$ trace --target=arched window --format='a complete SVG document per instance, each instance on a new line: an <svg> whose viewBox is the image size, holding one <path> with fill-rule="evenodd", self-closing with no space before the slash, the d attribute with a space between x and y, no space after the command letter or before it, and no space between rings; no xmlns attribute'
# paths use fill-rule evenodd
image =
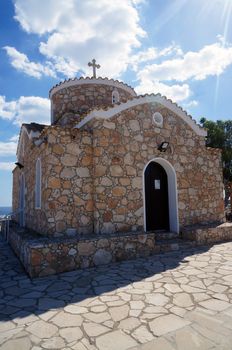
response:
<svg viewBox="0 0 232 350"><path fill-rule="evenodd" d="M38 158L36 162L36 170L35 187L35 208L37 209L41 209L41 160Z"/></svg>
<svg viewBox="0 0 232 350"><path fill-rule="evenodd" d="M21 148L22 156L24 156L24 147L25 149L24 144L24 138L22 141Z"/></svg>
<svg viewBox="0 0 232 350"><path fill-rule="evenodd" d="M24 227L25 225L25 212L24 214L25 208L25 180L23 172L20 177L19 186L19 223L20 227Z"/></svg>
<svg viewBox="0 0 232 350"><path fill-rule="evenodd" d="M117 90L114 90L112 93L112 104L118 103L120 99L120 98L119 94Z"/></svg>

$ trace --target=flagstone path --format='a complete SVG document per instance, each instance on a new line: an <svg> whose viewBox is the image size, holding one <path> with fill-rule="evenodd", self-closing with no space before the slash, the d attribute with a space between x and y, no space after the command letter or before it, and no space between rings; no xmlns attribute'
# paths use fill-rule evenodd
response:
<svg viewBox="0 0 232 350"><path fill-rule="evenodd" d="M193 248L115 264L108 266L76 271L39 279L30 280L24 272L19 262L6 243L0 239L0 350L9 350L70 349L77 350L152 350L176 350L213 349L232 350L232 243L219 244L212 247Z"/></svg>

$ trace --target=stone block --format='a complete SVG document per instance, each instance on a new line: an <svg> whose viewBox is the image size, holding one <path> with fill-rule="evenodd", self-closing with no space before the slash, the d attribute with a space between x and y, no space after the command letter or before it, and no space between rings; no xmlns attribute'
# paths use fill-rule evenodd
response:
<svg viewBox="0 0 232 350"><path fill-rule="evenodd" d="M132 179L132 188L135 188L142 189L142 178L140 177L136 177Z"/></svg>
<svg viewBox="0 0 232 350"><path fill-rule="evenodd" d="M39 265L41 264L43 259L43 254L42 256L41 252L37 251L33 251L32 249L31 258L31 264L34 266Z"/></svg>
<svg viewBox="0 0 232 350"><path fill-rule="evenodd" d="M106 211L103 215L103 221L106 222L110 222L112 219L112 211Z"/></svg>
<svg viewBox="0 0 232 350"><path fill-rule="evenodd" d="M62 155L64 152L64 148L59 144L55 144L52 149L53 153L57 154L58 155Z"/></svg>
<svg viewBox="0 0 232 350"><path fill-rule="evenodd" d="M53 188L59 188L61 187L61 183L59 178L51 177L53 178L49 178L48 181L48 187Z"/></svg>
<svg viewBox="0 0 232 350"><path fill-rule="evenodd" d="M72 248L71 248L68 253L68 255L72 255L70 256L75 255L76 255L77 251L76 249Z"/></svg>
<svg viewBox="0 0 232 350"><path fill-rule="evenodd" d="M88 166L92 164L92 156L88 155L87 155L83 157L81 161L81 165L85 167L86 166Z"/></svg>
<svg viewBox="0 0 232 350"><path fill-rule="evenodd" d="M78 252L80 256L89 256L93 254L96 250L96 249L93 243L89 242L80 242L78 245Z"/></svg>
<svg viewBox="0 0 232 350"><path fill-rule="evenodd" d="M149 323L150 328L154 335L157 336L161 336L168 333L184 327L190 324L190 322L183 319L178 316L171 314L159 317Z"/></svg>
<svg viewBox="0 0 232 350"><path fill-rule="evenodd" d="M106 171L106 166L101 165L97 165L95 169L95 176L98 177L105 175Z"/></svg>
<svg viewBox="0 0 232 350"><path fill-rule="evenodd" d="M109 264L112 260L112 256L110 252L103 249L99 249L94 255L93 257L93 261L96 266L100 265Z"/></svg>
<svg viewBox="0 0 232 350"><path fill-rule="evenodd" d="M129 123L130 129L133 131L140 131L140 126L138 120L130 120Z"/></svg>
<svg viewBox="0 0 232 350"><path fill-rule="evenodd" d="M89 169L86 167L79 167L81 168L77 168L76 171L77 175L80 177L89 177L90 175Z"/></svg>
<svg viewBox="0 0 232 350"><path fill-rule="evenodd" d="M105 120L104 119L103 127L107 128L108 129L113 129L111 130L115 129L116 126L115 123Z"/></svg>
<svg viewBox="0 0 232 350"><path fill-rule="evenodd" d="M121 166L117 165L112 165L110 168L110 170L111 176L116 177L124 176L123 175L123 170Z"/></svg>
<svg viewBox="0 0 232 350"><path fill-rule="evenodd" d="M102 177L101 180L101 182L100 182L102 186L104 186L108 187L112 186L112 182L113 183L111 179L107 177Z"/></svg>
<svg viewBox="0 0 232 350"><path fill-rule="evenodd" d="M100 248L105 248L109 247L110 244L108 239L106 239L102 238L104 239L99 239L99 241L97 243L97 247Z"/></svg>
<svg viewBox="0 0 232 350"><path fill-rule="evenodd" d="M77 234L77 230L74 228L69 228L66 230L66 234L69 236L75 236Z"/></svg>
<svg viewBox="0 0 232 350"><path fill-rule="evenodd" d="M114 187L112 191L113 196L120 197L124 196L126 192L126 189L123 187Z"/></svg>
<svg viewBox="0 0 232 350"><path fill-rule="evenodd" d="M136 170L137 169L131 166L126 166L126 172L128 176L135 176L137 172Z"/></svg>
<svg viewBox="0 0 232 350"><path fill-rule="evenodd" d="M125 350L133 347L138 344L137 343L132 337L126 334L119 330L116 330L100 336L99 336L96 341L97 347L102 350Z"/></svg>
<svg viewBox="0 0 232 350"><path fill-rule="evenodd" d="M66 154L62 157L61 158L61 163L66 166L73 166L77 165L77 157L73 155L67 154Z"/></svg>
<svg viewBox="0 0 232 350"><path fill-rule="evenodd" d="M62 171L60 175L60 177L66 179L70 179L74 177L75 175L75 170L73 168L65 167Z"/></svg>

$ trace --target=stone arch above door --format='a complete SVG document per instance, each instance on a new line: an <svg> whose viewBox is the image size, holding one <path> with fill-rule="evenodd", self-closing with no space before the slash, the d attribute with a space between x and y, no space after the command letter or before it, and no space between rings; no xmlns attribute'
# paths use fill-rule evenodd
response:
<svg viewBox="0 0 232 350"><path fill-rule="evenodd" d="M160 164L164 169L167 175L168 181L168 195L169 215L169 219L170 231L174 232L179 233L179 228L178 207L178 199L177 188L176 173L174 167L166 160L162 158L154 158L148 162L144 168L143 175L143 185L144 207L144 225L145 231L147 230L146 219L146 210L145 189L145 172L147 168L148 165L152 162L154 162Z"/></svg>

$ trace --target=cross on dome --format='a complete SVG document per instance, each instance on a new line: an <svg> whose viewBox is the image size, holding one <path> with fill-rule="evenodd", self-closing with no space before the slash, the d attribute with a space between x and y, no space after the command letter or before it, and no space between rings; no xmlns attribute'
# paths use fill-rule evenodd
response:
<svg viewBox="0 0 232 350"><path fill-rule="evenodd" d="M88 64L89 67L91 67L92 65L93 69L93 78L96 78L96 67L98 70L101 66L98 64L96 64L96 60L94 58L91 63L90 61Z"/></svg>

